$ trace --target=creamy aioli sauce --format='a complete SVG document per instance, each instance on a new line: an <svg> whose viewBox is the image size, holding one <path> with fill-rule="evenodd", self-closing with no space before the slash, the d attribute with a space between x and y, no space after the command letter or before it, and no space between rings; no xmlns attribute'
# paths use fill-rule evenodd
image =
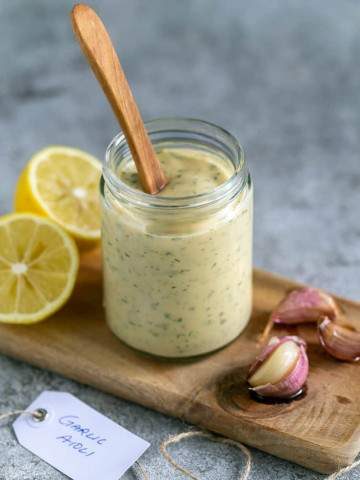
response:
<svg viewBox="0 0 360 480"><path fill-rule="evenodd" d="M251 312L252 270L252 192L248 188L229 203L211 211L206 207L203 212L148 213L118 203L110 206L104 203L103 216L103 236L105 301L108 324L117 336L132 347L156 355L170 357L188 357L213 351L225 345L237 337L247 324ZM187 148L164 148L158 151L158 156L170 182L159 195L169 197L191 196L213 191L233 175L233 165L213 153ZM133 162L126 162L117 173L122 181L133 188L141 189Z"/></svg>
<svg viewBox="0 0 360 480"><path fill-rule="evenodd" d="M225 182L233 174L233 169L230 163L226 162L219 162L219 157L212 154L202 152L191 149L176 149L164 148L157 152L157 154L159 160L169 181L165 188L158 194L159 196L176 197L192 196L204 193L210 192ZM134 163L129 163L119 172L119 176L123 182L141 191L141 188Z"/></svg>

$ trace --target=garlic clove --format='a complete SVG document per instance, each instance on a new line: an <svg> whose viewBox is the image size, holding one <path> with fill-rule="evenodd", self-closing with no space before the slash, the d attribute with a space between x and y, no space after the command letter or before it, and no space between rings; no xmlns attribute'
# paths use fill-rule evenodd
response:
<svg viewBox="0 0 360 480"><path fill-rule="evenodd" d="M289 399L294 397L301 393L308 376L309 363L306 352L306 344L301 338L294 336L284 336L286 337L272 339L258 357L250 368L248 377L249 389L253 392L262 397L278 399Z"/></svg>
<svg viewBox="0 0 360 480"><path fill-rule="evenodd" d="M356 331L350 327L343 326L335 323L325 316L323 319L319 321L318 328L319 339L321 344L330 355L339 360L351 362L360 361L360 332Z"/></svg>
<svg viewBox="0 0 360 480"><path fill-rule="evenodd" d="M334 300L331 296L320 290L313 288L306 287L294 290L287 295L279 304L272 313L270 318L273 323L292 325L303 323L314 322L318 321L322 316L326 316L333 318L339 314L339 310Z"/></svg>
<svg viewBox="0 0 360 480"><path fill-rule="evenodd" d="M248 380L249 384L253 387L257 387L266 383L270 383L273 384L278 382L290 372L294 367L298 359L300 352L298 345L292 341L288 341L283 343L273 351L271 355Z"/></svg>

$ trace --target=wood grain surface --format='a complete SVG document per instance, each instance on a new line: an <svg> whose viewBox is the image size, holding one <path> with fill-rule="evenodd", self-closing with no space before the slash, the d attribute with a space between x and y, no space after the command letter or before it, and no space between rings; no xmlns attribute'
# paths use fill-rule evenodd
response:
<svg viewBox="0 0 360 480"><path fill-rule="evenodd" d="M141 116L124 72L109 35L103 23L94 10L85 4L77 4L71 12L71 19L74 32L82 50L102 88L124 133L138 172L140 182L145 192L152 194L156 194L165 186L167 182L159 161L156 155L146 130Z"/></svg>
<svg viewBox="0 0 360 480"><path fill-rule="evenodd" d="M0 351L5 354L54 371L81 382L172 416L178 417L205 428L320 472L327 473L352 462L360 449L360 365L337 362L323 352L311 327L294 328L290 332L302 335L308 342L308 349L311 366L306 397L289 404L265 405L251 400L244 385L247 367L257 353L257 339L266 322L269 312L288 290L296 286L293 282L259 270L254 271L254 303L252 319L244 333L228 347L214 354L194 360L181 362L160 360L135 352L121 343L106 326L102 303L100 255L92 253L83 258L77 287L68 305L49 320L33 326L0 325ZM360 326L360 304L343 299L338 299L353 325ZM275 330L280 334L285 331Z"/></svg>

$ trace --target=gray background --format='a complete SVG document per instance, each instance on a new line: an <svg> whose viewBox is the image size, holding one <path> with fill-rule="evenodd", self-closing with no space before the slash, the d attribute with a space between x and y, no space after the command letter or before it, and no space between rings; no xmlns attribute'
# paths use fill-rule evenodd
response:
<svg viewBox="0 0 360 480"><path fill-rule="evenodd" d="M308 282L359 300L360 234L359 214L360 200L360 123L360 5L358 0L99 0L92 2L108 25L145 118L172 115L200 117L222 125L234 133L243 144L256 186L255 235L255 265ZM0 0L0 94L1 214L11 209L11 196L18 173L33 152L48 144L66 144L83 148L102 158L106 145L117 130L117 126L73 38L68 19L71 0ZM185 477L174 472L159 455L157 448L159 440L190 427L175 420L5 357L0 357L0 412L26 407L44 388L69 391L121 424L153 443L143 460L151 479L179 479ZM196 440L172 449L187 466L192 465L202 479L234 479L242 458L236 451ZM7 423L0 427L0 480L62 479L62 475L18 445ZM317 479L323 477L255 450L252 479ZM360 478L355 472L346 478ZM130 471L124 478L133 479Z"/></svg>

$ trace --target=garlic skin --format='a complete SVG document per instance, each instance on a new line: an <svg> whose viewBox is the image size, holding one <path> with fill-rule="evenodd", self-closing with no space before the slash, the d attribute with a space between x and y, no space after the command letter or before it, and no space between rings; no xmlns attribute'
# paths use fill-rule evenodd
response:
<svg viewBox="0 0 360 480"><path fill-rule="evenodd" d="M339 360L350 362L356 362L360 360L360 333L350 328L335 323L327 317L325 317L319 321L318 328L318 333L320 342L324 349L333 357Z"/></svg>
<svg viewBox="0 0 360 480"><path fill-rule="evenodd" d="M339 315L339 309L332 297L319 289L304 287L292 291L281 301L272 313L270 319L273 323L289 325L294 325L304 323L317 322L321 317L326 316L332 319Z"/></svg>
<svg viewBox="0 0 360 480"><path fill-rule="evenodd" d="M294 398L301 393L308 376L309 368L309 363L306 351L306 342L297 336L285 336L280 338L274 336L265 348L256 359L249 370L248 378L249 390L264 398L282 399L284 400Z"/></svg>

